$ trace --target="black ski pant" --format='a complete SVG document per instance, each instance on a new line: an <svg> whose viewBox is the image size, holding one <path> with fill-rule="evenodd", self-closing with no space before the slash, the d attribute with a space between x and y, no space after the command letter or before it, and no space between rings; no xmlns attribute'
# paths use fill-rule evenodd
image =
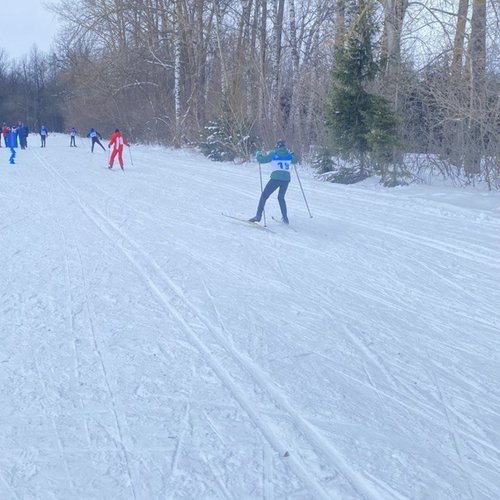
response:
<svg viewBox="0 0 500 500"><path fill-rule="evenodd" d="M45 147L46 145L46 136L42 135L41 138L41 147Z"/></svg>
<svg viewBox="0 0 500 500"><path fill-rule="evenodd" d="M91 149L92 153L94 150L94 146L96 143L100 145L101 148L105 151L106 151L104 147L99 140L100 139L96 137L92 137L92 144Z"/></svg>
<svg viewBox="0 0 500 500"><path fill-rule="evenodd" d="M264 208L267 200L273 192L279 189L278 196L278 200L282 215L283 219L287 220L287 208L285 200L285 194L289 185L289 181L270 179L262 192L258 206L256 217L259 221L261 219Z"/></svg>
<svg viewBox="0 0 500 500"><path fill-rule="evenodd" d="M70 141L70 147L76 147L76 145L75 136L71 136Z"/></svg>

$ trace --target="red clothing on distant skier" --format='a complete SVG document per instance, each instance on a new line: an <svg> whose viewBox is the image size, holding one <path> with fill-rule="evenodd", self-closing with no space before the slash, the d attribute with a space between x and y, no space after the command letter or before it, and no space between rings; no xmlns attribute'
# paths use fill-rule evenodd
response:
<svg viewBox="0 0 500 500"><path fill-rule="evenodd" d="M108 144L108 147L111 147L113 144L113 149L116 150L123 150L123 146L124 144L128 146L129 145L126 139L122 136L121 132L117 131L119 132L116 132L112 135Z"/></svg>
<svg viewBox="0 0 500 500"><path fill-rule="evenodd" d="M109 161L109 168L112 168L115 158L118 154L118 162L123 170L123 156L122 158L123 148L124 144L129 146L128 141L124 138L118 129L112 136L109 142L108 147L114 146L113 147Z"/></svg>

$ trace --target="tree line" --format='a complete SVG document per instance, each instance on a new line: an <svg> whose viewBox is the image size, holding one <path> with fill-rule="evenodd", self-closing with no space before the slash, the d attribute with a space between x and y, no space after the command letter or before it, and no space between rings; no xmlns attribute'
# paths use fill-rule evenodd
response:
<svg viewBox="0 0 500 500"><path fill-rule="evenodd" d="M53 55L40 55L36 50L26 59L10 66L0 57L0 92L11 97L0 101L0 118L9 112L26 113L25 120L44 121L52 128L99 126L103 131L120 125L132 139L178 146L198 144L214 159L244 158L281 137L286 139L303 158L311 159L327 179L349 182L377 172L389 186L435 171L458 182L485 181L498 188L500 181L500 60L500 8L496 0L108 0L58 1L51 6L63 25Z"/></svg>

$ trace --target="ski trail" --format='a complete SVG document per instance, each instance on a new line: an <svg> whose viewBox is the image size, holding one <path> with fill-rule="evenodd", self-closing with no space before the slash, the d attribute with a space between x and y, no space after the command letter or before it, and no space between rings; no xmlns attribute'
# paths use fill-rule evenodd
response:
<svg viewBox="0 0 500 500"><path fill-rule="evenodd" d="M67 291L66 296L66 314L67 328L70 334L72 341L75 362L74 369L76 380L80 381L82 380L81 371L81 364L74 324L73 301L72 286L68 254L68 242L63 227L60 222L59 218L56 214L55 219L63 242L64 254L64 270L65 286ZM52 187L50 187L51 197L51 203L54 210L54 207L52 191ZM80 406L83 411L84 406L80 395L79 398ZM54 213L58 213L55 209Z"/></svg>
<svg viewBox="0 0 500 500"><path fill-rule="evenodd" d="M228 444L227 441L221 434L219 430L214 424L212 420L208 414L207 413L205 409L204 410L203 408L202 413L206 421L212 430L214 434L225 448Z"/></svg>
<svg viewBox="0 0 500 500"><path fill-rule="evenodd" d="M199 280L202 285L206 295L209 300L213 310L215 313L219 326L222 331L227 332L226 328L218 307L217 308L216 302L213 295L210 290L202 274L198 272L198 276ZM229 334L227 338L230 338Z"/></svg>
<svg viewBox="0 0 500 500"><path fill-rule="evenodd" d="M263 447L263 461L264 465L263 470L263 484L264 500L274 500L273 470L273 456L268 446Z"/></svg>
<svg viewBox="0 0 500 500"><path fill-rule="evenodd" d="M14 498L14 497L19 500L24 500L17 491L18 490L13 489L2 473L0 473L0 480L5 486L8 491L12 494L12 498Z"/></svg>
<svg viewBox="0 0 500 500"><path fill-rule="evenodd" d="M476 497L473 490L470 479L471 473L466 467L463 458L458 441L456 430L451 418L450 417L448 407L444 399L444 397L436 376L432 369L430 369L431 375L438 393L439 400L442 404L448 425L448 429L453 441L454 448L459 460L461 469L464 473L466 480L467 485L471 498L475 499Z"/></svg>
<svg viewBox="0 0 500 500"><path fill-rule="evenodd" d="M66 479L73 494L76 495L76 485L71 474L63 443L52 412L42 402L42 406L44 409L48 420L50 420L56 440L59 454L63 461ZM34 363L37 375L41 385L43 394L45 401L50 401L46 385L45 378L42 374L39 365L37 358L39 356L34 356Z"/></svg>
<svg viewBox="0 0 500 500"><path fill-rule="evenodd" d="M177 469L179 458L183 445L183 439L189 422L190 406L189 401L190 397L185 406L182 429L179 437L178 438L171 465L170 475L173 476L177 473Z"/></svg>
<svg viewBox="0 0 500 500"><path fill-rule="evenodd" d="M110 383L106 367L102 353L98 343L89 303L89 298L87 293L88 287L80 254L79 253L80 261L81 276L82 280L84 293L85 307L87 318L89 323L91 336L95 354L96 352L100 367L104 377L104 381L110 398L111 407L114 420L119 439L119 443L125 462L126 470L132 492L133 498L137 500L137 497L131 471L130 463L127 450L124 443L122 427L119 419L115 396Z"/></svg>
<svg viewBox="0 0 500 500"><path fill-rule="evenodd" d="M129 238L111 221L97 209L86 204L82 199L79 192L60 174L41 158L37 155L41 164L57 181L61 186L72 194L86 215L126 257L166 309L177 321L193 344L197 347L206 361L237 400L271 445L283 457L288 448L258 413L242 391L196 332L184 318L179 309L179 305L174 305L157 282L158 278L170 288L184 308L200 320L207 332L211 333L217 342L243 370L247 372L258 386L269 395L270 401L288 414L295 427L311 445L311 451L316 450L328 460L332 466L338 469L356 491L368 499L380 500L384 498L372 482L348 464L344 456L293 408L283 394L276 388L268 383L264 374L245 356L239 352L220 335L215 327L211 326L201 313L185 298L183 292L141 248ZM287 462L297 475L315 494L318 499L331 499L331 497L308 471L304 463L295 452L287 455ZM132 249L127 251L125 244ZM134 258L133 252L139 256Z"/></svg>
<svg viewBox="0 0 500 500"><path fill-rule="evenodd" d="M322 217L332 220L341 221L347 221L352 224L363 228L370 231L376 231L394 237L398 238L406 242L416 243L423 246L464 259L468 260L475 264L481 263L497 270L500 270L499 260L495 256L481 255L477 251L459 247L450 243L443 243L431 238L414 234L394 228L388 229L377 224L363 222L359 219L343 215L342 217L325 214L321 214Z"/></svg>
<svg viewBox="0 0 500 500"><path fill-rule="evenodd" d="M67 292L66 309L66 327L72 340L73 353L75 362L74 371L77 380L81 380L80 376L80 366L78 352L75 340L75 335L73 319L71 284L68 261L67 244L64 233L60 224L59 220L56 215L55 219L63 240L64 278ZM63 443L53 412L42 402L43 407L47 418L51 423L58 449L59 454L64 464L64 469L67 482L70 490L75 497L77 488L73 477L71 473ZM50 399L48 392L46 378L42 374L38 360L38 351L33 359L38 379L42 388L43 396L45 401L49 403ZM52 208L54 209L54 203L52 186L47 182L47 189L49 193L49 200Z"/></svg>
<svg viewBox="0 0 500 500"><path fill-rule="evenodd" d="M202 451L201 456L204 463L210 471L219 489L227 500L232 500L232 496L225 485L221 479L220 471L216 470L209 459L206 456Z"/></svg>
<svg viewBox="0 0 500 500"><path fill-rule="evenodd" d="M81 274L85 299L85 307L95 351L98 357L112 405L112 409L123 455L126 463L127 472L134 499L136 499L136 495L134 485L131 474L128 456L123 440L123 434L117 413L115 399L109 380L103 357L99 348L91 314L89 307L89 299L86 290L88 289L85 275L83 271L83 265L80 252L77 250L80 263ZM65 278L67 285L68 293L67 312L69 324L69 329L72 334L76 362L77 380L81 380L81 372L77 345L73 325L74 319L72 303L71 281L68 261L66 236L57 216L55 217L62 236L65 250L64 254L65 270ZM40 157L35 153L38 160L41 161ZM80 398L80 403L83 409L83 405Z"/></svg>
<svg viewBox="0 0 500 500"><path fill-rule="evenodd" d="M359 336L354 333L351 328L344 323L341 326L342 329L354 345L356 345L363 354L365 358L369 360L383 376L390 387L391 385L394 390L399 384L388 370L385 365L376 354L376 353L369 349Z"/></svg>
<svg viewBox="0 0 500 500"><path fill-rule="evenodd" d="M465 219L468 224L474 226L480 223L482 227L485 223L483 216L479 222L476 217L472 218L470 212L456 214L452 217L441 213L443 206L441 201L438 207L430 207L427 199L425 203L417 203L419 209L415 210L414 204L417 199L406 200L381 191L373 192L366 190L359 190L362 196L353 196L354 187L350 186L348 190L336 189L318 190L318 183L312 186L314 192L319 192L321 197L328 196L329 202L335 204L344 214L352 210L353 201L356 205L356 212L364 218L374 216L376 220L385 219L388 214L398 227L406 227L410 221L416 222L418 226L426 225L436 219L441 225L449 225L457 219ZM476 252L480 253L485 251L485 247L477 245L474 237L475 233L471 227L471 233L468 237L467 245ZM499 221L490 219L487 222L493 232L500 227ZM486 250L494 259L499 253L490 248ZM365 209L369 198L369 212ZM456 206L452 206L452 211L459 210ZM382 200L387 197L388 203ZM345 198L348 193L348 202ZM411 203L408 208L407 203Z"/></svg>

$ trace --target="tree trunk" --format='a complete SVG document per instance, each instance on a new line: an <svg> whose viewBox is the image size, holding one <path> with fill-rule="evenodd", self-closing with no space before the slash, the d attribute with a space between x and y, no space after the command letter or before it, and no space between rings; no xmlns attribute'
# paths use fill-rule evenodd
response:
<svg viewBox="0 0 500 500"><path fill-rule="evenodd" d="M345 12L346 8L345 0L336 0L336 5L335 28L335 47L338 48L342 47L344 45L346 30Z"/></svg>
<svg viewBox="0 0 500 500"><path fill-rule="evenodd" d="M465 32L469 5L469 0L459 0L457 23L453 47L453 56L451 68L452 75L454 80L458 80L461 75L463 63Z"/></svg>
<svg viewBox="0 0 500 500"><path fill-rule="evenodd" d="M181 0L176 0L176 9L174 23L175 23L174 32L174 49L175 53L174 66L174 98L175 120L174 147L180 147L181 137L181 77L182 79L181 70L182 59L181 52L181 47L182 27L181 23L182 15Z"/></svg>
<svg viewBox="0 0 500 500"><path fill-rule="evenodd" d="M452 99L451 108L449 111L451 119L447 121L444 133L444 156L454 165L460 168L463 167L464 151L464 136L466 133L464 121L460 120L459 103L463 103L466 99L465 94L463 65L465 33L467 22L467 17L469 6L469 0L459 0L457 16L457 22L453 46L453 56L451 66L451 78L449 86Z"/></svg>
<svg viewBox="0 0 500 500"><path fill-rule="evenodd" d="M401 57L401 39L403 22L408 5L408 0L383 0L384 10L384 33L382 45L383 45L383 59L385 59L385 72L386 76L397 79L400 73Z"/></svg>
<svg viewBox="0 0 500 500"><path fill-rule="evenodd" d="M469 45L470 63L471 68L470 77L469 130L467 136L468 140L468 144L466 148L466 158L465 165L466 173L471 176L480 172L481 166L481 159L483 151L482 123L485 113L485 82L486 60L486 0L473 0L472 7L471 32Z"/></svg>
<svg viewBox="0 0 500 500"><path fill-rule="evenodd" d="M282 116L280 103L281 93L281 65L282 43L284 8L284 0L273 0L273 7L275 19L273 40L274 44L273 51L273 60L272 69L273 73L272 78L272 91L271 93L273 102L271 107L273 111L273 116L271 117L273 125L273 133L282 133Z"/></svg>
<svg viewBox="0 0 500 500"><path fill-rule="evenodd" d="M262 126L266 123L267 119L268 103L266 97L267 75L266 61L267 57L267 0L260 0L261 12L260 37L260 82L258 86L259 92L259 120Z"/></svg>

